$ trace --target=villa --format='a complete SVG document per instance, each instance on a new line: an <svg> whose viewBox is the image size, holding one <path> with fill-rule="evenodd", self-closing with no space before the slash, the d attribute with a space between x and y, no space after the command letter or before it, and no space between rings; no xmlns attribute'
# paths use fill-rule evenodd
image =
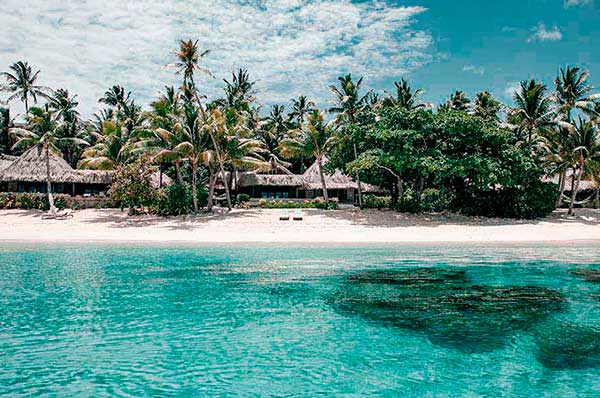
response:
<svg viewBox="0 0 600 398"><path fill-rule="evenodd" d="M272 174L264 174L256 172L249 172L241 173L238 177L237 184L238 192L248 194L251 198L274 199L312 199L323 196L322 185L317 163L313 163L303 174L295 174L281 166L275 165ZM355 202L358 192L358 184L349 176L344 174L339 170L335 170L334 174L324 173L329 198L336 198L341 202ZM362 193L382 193L382 188L369 184L361 183Z"/></svg>
<svg viewBox="0 0 600 398"><path fill-rule="evenodd" d="M37 146L28 150L19 157L0 155L0 192L46 193L47 189L46 176L46 159L45 154L41 146ZM53 193L69 194L73 196L92 196L106 193L112 184L115 171L111 170L106 171L100 170L80 170L74 169L61 157L50 151L49 161L50 165L50 175ZM152 185L158 187L170 184L170 180L167 176L152 175Z"/></svg>

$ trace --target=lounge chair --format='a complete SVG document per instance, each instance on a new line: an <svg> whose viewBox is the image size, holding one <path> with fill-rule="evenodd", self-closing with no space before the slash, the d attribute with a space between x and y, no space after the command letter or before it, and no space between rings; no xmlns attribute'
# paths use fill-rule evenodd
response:
<svg viewBox="0 0 600 398"><path fill-rule="evenodd" d="M279 219L281 221L286 221L290 219L289 209L281 209Z"/></svg>
<svg viewBox="0 0 600 398"><path fill-rule="evenodd" d="M49 212L49 213L43 215L41 219L47 219L64 220L73 217L72 213L72 209L67 209L61 212L57 212L53 214Z"/></svg>
<svg viewBox="0 0 600 398"><path fill-rule="evenodd" d="M293 217L293 220L298 221L299 221L303 220L303 216L302 209L295 209Z"/></svg>

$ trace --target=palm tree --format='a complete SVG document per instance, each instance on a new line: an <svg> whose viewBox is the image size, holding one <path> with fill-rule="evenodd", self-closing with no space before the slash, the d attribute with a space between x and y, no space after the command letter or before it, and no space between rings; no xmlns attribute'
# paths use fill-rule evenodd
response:
<svg viewBox="0 0 600 398"><path fill-rule="evenodd" d="M194 212L199 212L197 187L198 167L202 162L206 162L209 156L207 149L210 138L203 128L203 117L201 108L191 103L185 103L180 117L178 127L181 133L182 141L178 146L177 151L187 156L192 168L192 189Z"/></svg>
<svg viewBox="0 0 600 398"><path fill-rule="evenodd" d="M119 85L114 85L105 92L104 96L99 99L99 103L104 103L112 107L117 109L117 115L120 114L123 109L130 101L131 91L126 91L124 87Z"/></svg>
<svg viewBox="0 0 600 398"><path fill-rule="evenodd" d="M492 96L490 92L484 91L486 92L481 92L476 95L475 104L474 114L480 117L486 121L499 122L498 114L502 108L502 104Z"/></svg>
<svg viewBox="0 0 600 398"><path fill-rule="evenodd" d="M402 77L401 80L393 83L396 89L396 93L394 96L386 91L386 97L383 102L384 106L397 107L404 110L411 110L425 107L423 103L418 103L418 98L424 90L418 89L413 92L407 81Z"/></svg>
<svg viewBox="0 0 600 398"><path fill-rule="evenodd" d="M450 97L447 102L448 107L452 110L466 112L470 110L471 104L471 99L469 99L465 92L461 90L456 90Z"/></svg>
<svg viewBox="0 0 600 398"><path fill-rule="evenodd" d="M32 68L27 62L20 61L10 65L11 72L2 72L0 75L5 78L6 84L0 86L0 91L8 92L12 94L8 97L8 101L18 98L23 102L24 102L26 113L29 113L29 96L33 99L34 103L37 103L38 97L44 98L48 97L49 88L42 86L36 84L40 71L41 70L34 72Z"/></svg>
<svg viewBox="0 0 600 398"><path fill-rule="evenodd" d="M290 126L285 115L285 107L282 105L273 105L269 114L264 120L261 127L258 131L258 136L268 151L270 155L279 156L280 144L290 130Z"/></svg>
<svg viewBox="0 0 600 398"><path fill-rule="evenodd" d="M82 158L79 163L79 168L102 170L114 170L120 165L128 163L131 159L136 147L136 138L129 133L121 124L111 120L106 120L102 126L102 134L92 132L96 143L92 146L86 149L82 154Z"/></svg>
<svg viewBox="0 0 600 398"><path fill-rule="evenodd" d="M55 116L59 123L57 131L59 136L63 138L80 138L81 130L81 120L80 115L76 108L78 104L76 95L71 96L68 90L64 89L57 89L49 99L49 106L55 112ZM79 152L79 147L69 143L61 147L63 153L66 161L74 168L77 163Z"/></svg>
<svg viewBox="0 0 600 398"><path fill-rule="evenodd" d="M325 202L329 201L326 183L323 168L323 164L327 156L333 148L337 141L337 138L330 127L325 123L323 113L317 110L313 110L309 116L308 120L294 136L283 141L282 144L282 151L286 156L295 157L302 156L315 158L319 173Z"/></svg>
<svg viewBox="0 0 600 398"><path fill-rule="evenodd" d="M251 81L247 70L240 68L237 73L232 73L232 78L231 82L226 79L222 79L226 83L225 92L226 97L225 100L224 105L229 108L233 108L239 111L243 110L248 111L251 103L255 101L256 97L256 91L254 88L255 82Z"/></svg>
<svg viewBox="0 0 600 398"><path fill-rule="evenodd" d="M336 121L339 126L344 124L353 125L356 121L357 115L368 107L368 103L369 93L361 96L360 90L363 79L362 77L355 83L352 79L351 75L337 77L341 87L329 86L336 98L336 106L329 109L329 112L338 114ZM359 207L362 208L362 191L359 172L357 171L355 175L357 179ZM353 143L354 160L358 160L358 154L356 142L354 139Z"/></svg>
<svg viewBox="0 0 600 398"><path fill-rule="evenodd" d="M543 129L552 125L553 110L551 108L551 99L546 96L546 86L532 79L529 81L522 81L520 84L520 89L514 94L513 99L516 106L512 111L515 120L518 124L516 127L519 139L523 131L527 133L527 141L529 149L531 150L533 137Z"/></svg>
<svg viewBox="0 0 600 398"><path fill-rule="evenodd" d="M573 176L575 183L571 193L568 215L574 215L574 206L581 179L584 174L592 174L597 169L597 165L600 160L600 137L597 125L590 121L585 121L580 117L574 123L562 122L559 124L570 132L570 139L572 142L572 152L571 157L573 160Z"/></svg>
<svg viewBox="0 0 600 398"><path fill-rule="evenodd" d="M47 192L51 215L56 213L52 192L52 183L50 169L50 151L60 156L60 151L58 147L61 143L68 142L77 145L87 145L86 141L73 137L58 137L57 132L58 124L56 118L56 114L46 105L44 109L36 107L31 108L26 128L11 128L10 131L16 138L16 142L13 147L13 150L27 149L39 145L44 152L46 164L46 176Z"/></svg>
<svg viewBox="0 0 600 398"><path fill-rule="evenodd" d="M184 82L183 86L188 93L184 98L192 98L198 100L196 85L194 79L194 74L196 70L200 71L212 77L213 76L211 72L200 64L203 58L210 53L210 50L199 51L198 46L198 40L195 41L189 40L180 40L179 45L179 49L175 51L176 61L169 65L177 68L176 74L183 74L184 78Z"/></svg>
<svg viewBox="0 0 600 398"><path fill-rule="evenodd" d="M578 67L573 67L567 66L565 69L561 68L558 76L555 80L556 89L555 98L558 106L557 113L564 118L567 122L571 122L572 118L572 111L578 109L587 112L593 111L595 105L594 100L598 98L598 95L590 95L590 91L594 88L587 83L589 76L589 71L583 71Z"/></svg>
<svg viewBox="0 0 600 398"><path fill-rule="evenodd" d="M315 105L314 102L308 100L306 96L302 95L296 99L292 99L292 106L291 110L289 114L289 118L295 120L296 126L298 129L304 123L306 118L313 110Z"/></svg>

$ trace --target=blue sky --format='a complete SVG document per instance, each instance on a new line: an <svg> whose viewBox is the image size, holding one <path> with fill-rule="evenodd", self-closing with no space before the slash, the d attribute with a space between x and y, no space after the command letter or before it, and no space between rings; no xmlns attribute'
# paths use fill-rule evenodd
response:
<svg viewBox="0 0 600 398"><path fill-rule="evenodd" d="M178 79L167 66L179 38L199 38L201 46L212 50L205 62L217 78L202 77L201 89L213 98L221 94L222 81L234 68L245 67L258 82L259 100L266 105L287 100L305 93L323 107L332 98L327 88L342 72L365 76L366 85L377 90L391 89L393 81L403 76L425 90L424 100L439 103L455 89L463 89L472 97L477 91L489 90L505 101L509 101L511 91L520 80L532 77L551 83L560 66L579 63L590 70L592 83L600 87L600 56L596 39L600 33L600 0L528 0L478 1L457 0L365 1L332 1L273 0L269 1L207 0L4 0L0 16L0 69L6 70L10 63L23 58L42 70L41 83L55 88L65 87L78 95L85 116L99 109L97 100L109 85L124 84L142 104L148 103L165 84L177 84Z"/></svg>

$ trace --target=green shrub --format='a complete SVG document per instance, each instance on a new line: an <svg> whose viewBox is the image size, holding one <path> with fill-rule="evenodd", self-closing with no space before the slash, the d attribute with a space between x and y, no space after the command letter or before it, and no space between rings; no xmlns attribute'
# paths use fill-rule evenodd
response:
<svg viewBox="0 0 600 398"><path fill-rule="evenodd" d="M175 215L187 214L191 212L193 206L191 189L187 186L182 186L178 184L172 184L162 190L155 205L152 209L152 212L158 214L166 216Z"/></svg>
<svg viewBox="0 0 600 398"><path fill-rule="evenodd" d="M245 203L250 201L250 197L249 195L244 193L241 193L237 195L235 200L235 204L239 206L243 205Z"/></svg>
<svg viewBox="0 0 600 398"><path fill-rule="evenodd" d="M470 192L468 195L462 195L454 200L453 205L454 209L468 215L477 215L487 217L516 218L519 219L532 219L544 217L548 215L555 209L555 205L558 193L558 188L556 184L548 182L539 181L522 188L515 188L500 190Z"/></svg>
<svg viewBox="0 0 600 398"><path fill-rule="evenodd" d="M13 209L36 210L49 210L49 205L47 195L42 193L0 193L0 209ZM100 197L86 198L74 197L64 194L53 194L55 205L58 209L70 208L75 210L89 208L93 202L95 208L112 208L116 205L107 197Z"/></svg>
<svg viewBox="0 0 600 398"><path fill-rule="evenodd" d="M318 198L320 199L306 200L304 202L292 201L273 200L259 199L259 207L269 209L301 208L316 208L321 209L334 210L338 208L338 203L336 199L332 199L327 203L322 199Z"/></svg>
<svg viewBox="0 0 600 398"><path fill-rule="evenodd" d="M444 210L449 208L452 201L453 197L447 190L443 189L438 189L428 188L423 191L421 196L421 200L419 204L420 210L426 212L440 212Z"/></svg>
<svg viewBox="0 0 600 398"><path fill-rule="evenodd" d="M363 208L380 209L389 208L391 204L391 197L386 197L371 195L364 195L362 199Z"/></svg>

